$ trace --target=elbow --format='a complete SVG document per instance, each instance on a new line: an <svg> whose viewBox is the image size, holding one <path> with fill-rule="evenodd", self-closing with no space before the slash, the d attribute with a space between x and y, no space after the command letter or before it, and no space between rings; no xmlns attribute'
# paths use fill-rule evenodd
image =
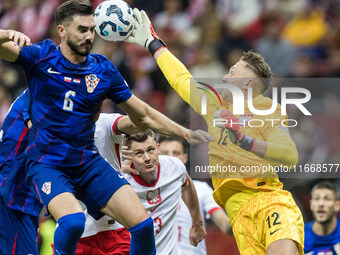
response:
<svg viewBox="0 0 340 255"><path fill-rule="evenodd" d="M295 144L284 144L280 143L282 144L269 144L266 154L264 158L266 160L273 163L284 166L291 167L295 166L297 164L298 160L298 153Z"/></svg>
<svg viewBox="0 0 340 255"><path fill-rule="evenodd" d="M292 165L294 166L297 165L298 161L298 152L296 151L295 155L292 157L291 164Z"/></svg>
<svg viewBox="0 0 340 255"><path fill-rule="evenodd" d="M136 125L141 131L142 132L146 131L150 126L151 126L149 122L143 119L139 121L138 121L135 123Z"/></svg>
<svg viewBox="0 0 340 255"><path fill-rule="evenodd" d="M176 90L183 88L183 84L190 84L190 79L192 79L193 78L191 74L188 72L182 72L180 73L179 73L175 76L170 78L169 80L169 84Z"/></svg>
<svg viewBox="0 0 340 255"><path fill-rule="evenodd" d="M283 149L281 155L283 156L282 159L282 165L290 167L292 167L296 165L298 161L298 154L297 150L295 146L290 146L288 147Z"/></svg>
<svg viewBox="0 0 340 255"><path fill-rule="evenodd" d="M138 132L142 132L148 129L150 124L147 117L144 117L138 118L130 116L131 123L130 128L133 130L137 130Z"/></svg>

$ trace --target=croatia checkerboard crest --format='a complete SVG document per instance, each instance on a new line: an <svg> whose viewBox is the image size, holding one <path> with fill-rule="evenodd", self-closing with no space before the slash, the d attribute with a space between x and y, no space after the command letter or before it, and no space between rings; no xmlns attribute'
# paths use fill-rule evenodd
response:
<svg viewBox="0 0 340 255"><path fill-rule="evenodd" d="M51 193L51 182L45 182L42 186L41 190L48 195Z"/></svg>
<svg viewBox="0 0 340 255"><path fill-rule="evenodd" d="M88 93L92 93L98 84L100 80L95 74L92 74L85 76L85 79Z"/></svg>

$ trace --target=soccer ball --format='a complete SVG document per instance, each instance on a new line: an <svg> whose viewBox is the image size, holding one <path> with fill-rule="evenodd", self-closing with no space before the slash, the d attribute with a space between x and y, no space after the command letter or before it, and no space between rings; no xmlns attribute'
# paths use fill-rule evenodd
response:
<svg viewBox="0 0 340 255"><path fill-rule="evenodd" d="M99 4L96 9L94 13L95 26L95 30L99 36L103 39L107 41L122 41L128 37L132 33L135 23L133 11L129 5L125 2L121 0L108 0Z"/></svg>

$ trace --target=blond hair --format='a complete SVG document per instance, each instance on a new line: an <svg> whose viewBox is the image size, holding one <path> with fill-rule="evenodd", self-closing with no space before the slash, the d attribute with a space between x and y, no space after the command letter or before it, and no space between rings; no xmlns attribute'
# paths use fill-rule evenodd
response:
<svg viewBox="0 0 340 255"><path fill-rule="evenodd" d="M249 52L243 52L243 55L240 60L246 62L247 64L247 68L248 68L254 72L261 80L263 85L264 85L264 90L268 89L270 85L273 74L270 67L265 61L263 57L259 54L254 52L251 50L247 51Z"/></svg>

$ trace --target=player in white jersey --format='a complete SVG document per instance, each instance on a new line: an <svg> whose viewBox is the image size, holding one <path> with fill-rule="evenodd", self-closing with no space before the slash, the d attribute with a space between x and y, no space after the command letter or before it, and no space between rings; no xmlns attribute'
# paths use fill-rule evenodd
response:
<svg viewBox="0 0 340 255"><path fill-rule="evenodd" d="M99 254L113 255L114 254L129 254L130 242L130 234L123 226L106 215L97 221L87 213L87 210L85 210L86 219L85 230L77 245L76 255ZM121 169L122 157L121 159L122 146L124 134L132 134L142 131L132 123L129 117L118 114L106 114L102 113L96 122L95 137L95 144L98 149L100 154L116 169Z"/></svg>
<svg viewBox="0 0 340 255"><path fill-rule="evenodd" d="M153 219L155 234L157 254L162 255L176 255L181 254L180 250L177 245L177 225L176 221L177 213L177 208L183 193L183 197L189 209L192 220L190 232L190 240L192 244L196 246L206 235L199 209L198 201L196 196L194 187L190 178L186 171L185 165L178 159L174 157L164 156L159 156L159 151L154 134L151 130L131 136L126 139L126 144L131 151L132 163L128 166L138 171L138 175L133 174L131 170L129 174L123 174L133 189L138 195L147 211Z"/></svg>
<svg viewBox="0 0 340 255"><path fill-rule="evenodd" d="M232 232L228 217L222 208L216 204L212 196L213 192L212 188L205 182L194 180L193 181L196 190L199 202L201 215L204 223L205 223L205 218L207 219L211 218L214 223L218 226L221 231L227 234L232 234ZM177 223L178 231L178 245L181 251L187 255L207 255L205 240L201 242L195 247L190 244L189 236L189 232L191 224L191 219L189 211L182 199L178 207ZM184 145L181 140L173 137L162 136L158 139L161 154L179 158L184 164L188 161L188 155L184 151Z"/></svg>

